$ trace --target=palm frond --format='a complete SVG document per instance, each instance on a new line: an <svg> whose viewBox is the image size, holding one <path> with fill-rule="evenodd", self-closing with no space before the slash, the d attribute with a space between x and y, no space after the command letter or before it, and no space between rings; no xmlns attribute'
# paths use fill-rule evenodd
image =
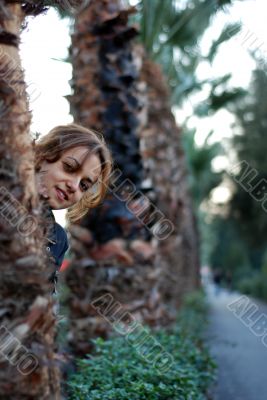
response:
<svg viewBox="0 0 267 400"><path fill-rule="evenodd" d="M215 143L209 144L208 141L211 136L214 132L210 130L202 146L197 146L195 141L196 129L187 129L185 126L183 133L183 143L187 160L190 176L189 182L195 203L198 205L209 196L211 190L220 184L222 179L222 173L213 173L211 164L213 159L218 156L224 154L224 151L220 143Z"/></svg>
<svg viewBox="0 0 267 400"><path fill-rule="evenodd" d="M219 94L215 94L212 90L208 98L203 102L199 103L198 105L194 107L194 114L200 118L209 116L214 113L218 111L219 109L227 107L230 104L235 102L243 97L247 94L247 91L241 88L236 88L231 90L226 90Z"/></svg>
<svg viewBox="0 0 267 400"><path fill-rule="evenodd" d="M238 100L247 94L247 91L241 88L237 88L229 91L225 91L219 95L212 93L210 97L210 107L212 111L216 111L223 107L224 107L230 103L234 102Z"/></svg>
<svg viewBox="0 0 267 400"><path fill-rule="evenodd" d="M229 41L231 39L238 33L239 33L242 27L241 23L232 23L234 24L229 24L224 27L223 31L222 31L217 39L213 41L213 42L208 55L207 58L211 63L213 61L216 54L220 45L225 42Z"/></svg>
<svg viewBox="0 0 267 400"><path fill-rule="evenodd" d="M172 12L172 16L169 22L168 36L165 41L162 42L157 52L158 55L164 46L168 44L175 46L184 47L190 45L195 45L198 38L202 35L209 24L212 17L225 6L226 2L224 1L219 2L216 0L194 0L191 5L191 7L186 7L185 9ZM231 4L231 0L226 3Z"/></svg>
<svg viewBox="0 0 267 400"><path fill-rule="evenodd" d="M232 75L233 74L229 73L223 76L212 80L211 85L212 83L212 92L219 86L224 86L228 83L232 76Z"/></svg>

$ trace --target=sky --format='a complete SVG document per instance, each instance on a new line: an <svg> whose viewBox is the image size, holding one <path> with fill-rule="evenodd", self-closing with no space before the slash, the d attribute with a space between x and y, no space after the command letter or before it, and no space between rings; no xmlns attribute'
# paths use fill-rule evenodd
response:
<svg viewBox="0 0 267 400"><path fill-rule="evenodd" d="M68 54L68 48L70 44L69 29L67 21L60 20L57 14L54 10L50 10L47 14L36 17L29 20L27 28L23 32L22 36L21 51L22 63L25 70L25 76L28 87L28 92L30 96L30 107L32 111L32 120L31 131L46 134L55 126L72 122L73 118L69 113L69 105L64 96L70 94L71 90L69 84L72 74L72 69L70 64L57 60L62 60L66 58ZM65 218L66 210L53 211L57 222L64 226L66 223Z"/></svg>
<svg viewBox="0 0 267 400"><path fill-rule="evenodd" d="M239 22L242 27L241 31L231 40L221 45L218 53L212 65L202 62L196 71L200 80L206 79L212 76L222 76L228 73L232 73L232 78L230 81L231 87L248 87L251 77L251 73L256 64L248 52L258 49L258 54L267 60L266 25L265 18L267 10L267 2L263 0L236 0L233 7L230 8L228 12L221 12L213 21L212 25L205 34L200 46L207 55L210 44L219 36L225 24ZM189 126L197 126L196 142L200 145L203 143L207 135L212 128L215 132L210 142L219 141L232 136L231 125L234 121L233 117L230 113L223 109L218 112L215 117L211 118L201 119L194 117L190 118L189 122ZM191 102L187 102L182 110L176 112L177 119L191 116L193 112L192 105L199 103L204 99L206 95L204 91L194 97Z"/></svg>
<svg viewBox="0 0 267 400"><path fill-rule="evenodd" d="M60 61L67 57L70 43L69 28L67 20L60 20L55 10L51 9L44 15L29 19L28 24L22 35L21 51L22 63L25 71L32 113L32 132L37 132L45 134L56 125L72 122L68 103L64 96L70 94L71 90L69 84L72 73L72 69L70 64ZM242 25L241 33L234 39L221 46L220 50L212 66L204 65L200 66L197 72L200 78L215 76L220 76L229 72L233 75L231 83L235 86L247 87L250 81L251 73L255 65L249 54L249 50L257 50L263 59L267 60L266 23L267 0L236 0L230 11L224 14L220 13L214 20L212 25L205 35L200 45L205 50L209 45L219 34L225 23L240 21ZM214 129L213 141L220 141L232 136L231 127L234 118L225 110L218 112L215 117L199 120L192 116L192 103L187 102L181 110L175 112L178 124L189 116L189 125L197 127L196 141L198 145L202 143L210 130ZM220 158L214 168L218 170L224 167L228 160ZM54 213L59 223L64 223L64 211ZM191 101L196 102L201 101L204 95L202 92Z"/></svg>

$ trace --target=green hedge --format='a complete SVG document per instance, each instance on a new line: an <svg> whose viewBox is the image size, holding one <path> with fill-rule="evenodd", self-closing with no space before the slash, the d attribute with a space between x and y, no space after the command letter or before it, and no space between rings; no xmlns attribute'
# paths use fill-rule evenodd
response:
<svg viewBox="0 0 267 400"><path fill-rule="evenodd" d="M202 336L205 319L206 307L202 293L195 293L186 299L185 304L178 317L176 326L171 330L150 331L148 327L144 327L162 346L173 358L163 374L154 363L148 361L123 337L115 337L105 341L100 338L94 341L96 347L94 355L88 355L88 358L77 360L78 372L69 377L68 388L68 399L73 400L177 400L197 400L206 399L205 392L214 380L215 370L215 365L203 343Z"/></svg>
<svg viewBox="0 0 267 400"><path fill-rule="evenodd" d="M250 277L245 277L238 283L237 288L240 292L254 297L257 298L267 301L267 280L266 275L264 275L260 272L259 272Z"/></svg>

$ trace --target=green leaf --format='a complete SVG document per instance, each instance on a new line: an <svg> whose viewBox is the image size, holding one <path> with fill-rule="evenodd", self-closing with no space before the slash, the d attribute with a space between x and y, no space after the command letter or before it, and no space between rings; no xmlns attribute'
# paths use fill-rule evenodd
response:
<svg viewBox="0 0 267 400"><path fill-rule="evenodd" d="M224 27L223 31L222 31L217 39L213 41L213 42L208 55L207 58L209 62L213 62L214 59L221 44L226 42L233 38L235 35L239 33L242 27L242 23L236 23L232 24L229 24Z"/></svg>

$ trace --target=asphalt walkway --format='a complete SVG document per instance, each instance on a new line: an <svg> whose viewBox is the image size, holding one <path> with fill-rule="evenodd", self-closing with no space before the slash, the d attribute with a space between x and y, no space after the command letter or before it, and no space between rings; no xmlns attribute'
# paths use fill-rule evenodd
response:
<svg viewBox="0 0 267 400"><path fill-rule="evenodd" d="M233 293L223 290L216 293L215 287L209 284L206 288L210 306L209 319L210 323L207 333L207 342L218 365L218 376L217 385L214 387L212 396L213 400L267 400L267 335L263 341L265 334L264 326L267 334L267 305L250 297L244 296L235 292ZM252 328L253 324L260 317L260 322L254 326L254 333Z"/></svg>

